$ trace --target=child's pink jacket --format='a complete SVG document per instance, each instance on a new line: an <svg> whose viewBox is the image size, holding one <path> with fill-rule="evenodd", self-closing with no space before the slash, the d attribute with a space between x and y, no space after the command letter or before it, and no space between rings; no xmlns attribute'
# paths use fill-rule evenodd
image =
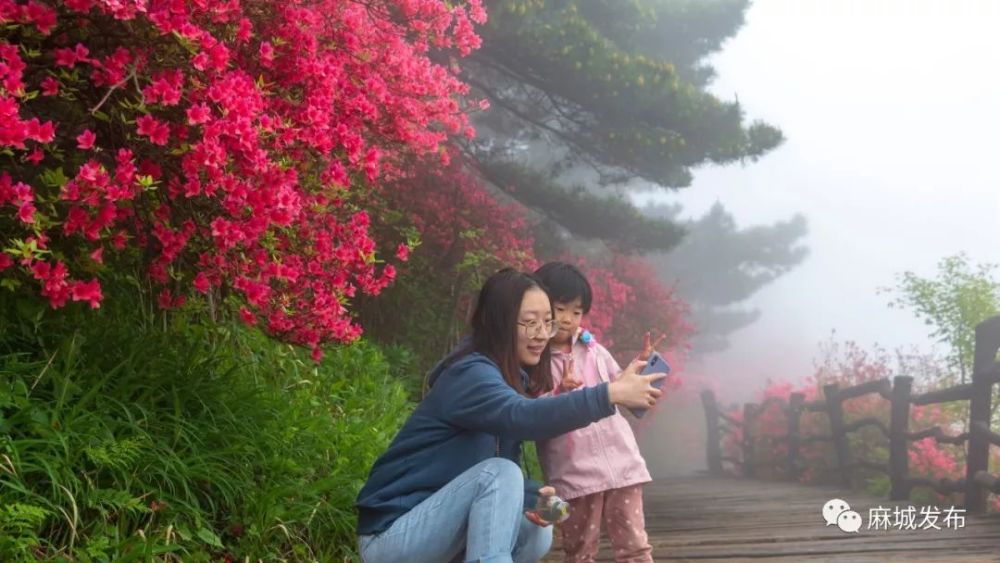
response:
<svg viewBox="0 0 1000 563"><path fill-rule="evenodd" d="M645 462L641 455L630 424L618 411L614 415L604 418L585 427L537 444L540 464L545 474L547 484L555 487L557 495L566 500L604 491L652 481ZM574 337L572 348L577 378L581 378L586 387L612 381L622 370L608 351L594 341L586 345ZM559 388L570 354L552 349L553 394L566 393Z"/></svg>

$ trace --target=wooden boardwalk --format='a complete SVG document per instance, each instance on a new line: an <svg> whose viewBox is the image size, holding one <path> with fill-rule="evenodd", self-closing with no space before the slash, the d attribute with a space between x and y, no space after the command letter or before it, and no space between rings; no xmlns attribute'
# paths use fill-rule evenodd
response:
<svg viewBox="0 0 1000 563"><path fill-rule="evenodd" d="M981 517L966 516L964 528L945 526L942 516L938 523L942 530L868 529L869 508L915 506L919 512L922 504L905 502L898 503L867 497L862 492L826 487L730 478L695 477L662 478L647 486L645 492L647 526L656 561L780 561L785 562L824 561L851 562L916 560L923 561L1000 561L1000 514ZM844 499L862 516L864 524L859 533L845 533L836 526L826 526L821 513L823 505L832 498ZM605 538L598 561L613 561L613 555ZM556 548L546 561L562 561L557 532Z"/></svg>

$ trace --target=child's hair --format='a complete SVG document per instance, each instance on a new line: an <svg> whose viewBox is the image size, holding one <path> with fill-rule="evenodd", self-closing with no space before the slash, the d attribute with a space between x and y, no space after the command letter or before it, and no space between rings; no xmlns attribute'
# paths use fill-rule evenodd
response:
<svg viewBox="0 0 1000 563"><path fill-rule="evenodd" d="M545 289L534 276L509 268L505 268L492 275L484 284L479 293L475 310L471 319L472 338L471 349L488 357L497 363L506 382L520 394L535 396L553 389L550 367L550 351L547 345L538 364L523 367L528 376L528 384L526 389L521 378L521 367L517 352L518 326L518 317L524 294L531 289Z"/></svg>
<svg viewBox="0 0 1000 563"><path fill-rule="evenodd" d="M580 297L583 314L588 314L592 303L592 287L579 269L568 263L553 261L545 264L535 272L535 276L547 290L550 298L555 303L568 303Z"/></svg>

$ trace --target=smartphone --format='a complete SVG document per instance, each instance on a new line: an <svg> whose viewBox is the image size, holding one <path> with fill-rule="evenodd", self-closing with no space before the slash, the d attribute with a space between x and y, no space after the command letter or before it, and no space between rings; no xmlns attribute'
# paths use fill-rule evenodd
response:
<svg viewBox="0 0 1000 563"><path fill-rule="evenodd" d="M641 374L646 375L656 373L665 373L670 374L671 369L668 363L657 353L654 351L648 360L647 366L643 368ZM646 413L648 409L638 408L628 408L636 418L642 418ZM653 382L652 385L658 389L661 389L667 378L663 378Z"/></svg>

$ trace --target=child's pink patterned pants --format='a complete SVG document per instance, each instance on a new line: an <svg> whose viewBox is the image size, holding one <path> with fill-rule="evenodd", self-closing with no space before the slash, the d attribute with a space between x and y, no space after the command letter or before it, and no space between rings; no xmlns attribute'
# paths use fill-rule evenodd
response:
<svg viewBox="0 0 1000 563"><path fill-rule="evenodd" d="M613 546L616 562L621 563L648 563L653 561L647 535L645 531L641 484L595 493L567 501L571 508L570 516L561 526L563 537L563 548L566 554L566 563L592 563L598 552L602 521Z"/></svg>

